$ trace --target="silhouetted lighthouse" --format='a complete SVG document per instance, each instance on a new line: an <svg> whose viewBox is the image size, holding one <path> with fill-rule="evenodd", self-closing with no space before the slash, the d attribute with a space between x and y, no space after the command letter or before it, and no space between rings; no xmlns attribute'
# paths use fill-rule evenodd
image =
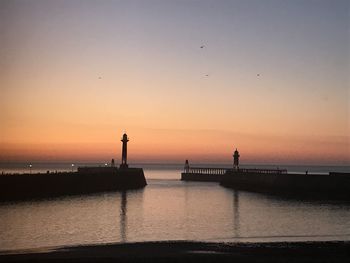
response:
<svg viewBox="0 0 350 263"><path fill-rule="evenodd" d="M235 149L233 156L234 160L234 169L237 170L238 170L239 166L239 158L240 156L238 151L236 147L236 151Z"/></svg>
<svg viewBox="0 0 350 263"><path fill-rule="evenodd" d="M121 141L123 142L122 149L122 162L120 166L120 168L128 168L127 159L127 143L129 140L126 133L124 133Z"/></svg>

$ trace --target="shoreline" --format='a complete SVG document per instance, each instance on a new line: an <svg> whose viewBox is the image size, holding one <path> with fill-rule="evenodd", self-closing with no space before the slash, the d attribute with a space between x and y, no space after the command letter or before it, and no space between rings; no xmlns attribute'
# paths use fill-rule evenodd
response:
<svg viewBox="0 0 350 263"><path fill-rule="evenodd" d="M23 262L27 261L46 262L150 262L203 262L217 260L221 262L278 262L282 261L287 262L342 262L350 260L350 241L314 241L292 242L210 242L188 241L153 241L151 242L117 243L71 246L52 247L18 250L14 250L0 251L0 262Z"/></svg>

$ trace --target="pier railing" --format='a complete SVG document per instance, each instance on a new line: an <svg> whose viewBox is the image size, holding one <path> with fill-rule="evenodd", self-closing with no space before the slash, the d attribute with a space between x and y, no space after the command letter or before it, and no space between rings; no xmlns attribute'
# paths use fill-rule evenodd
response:
<svg viewBox="0 0 350 263"><path fill-rule="evenodd" d="M236 170L232 169L228 169L226 170L232 172L247 173L264 174L287 174L287 170L285 169L265 169L247 168L239 168Z"/></svg>
<svg viewBox="0 0 350 263"><path fill-rule="evenodd" d="M74 170L76 171L50 171L42 172L44 171L38 172L26 172L22 173L16 172L1 172L0 176L15 176L13 175L22 176L27 176L44 175L50 175L54 174L57 175L68 174L75 173L78 171Z"/></svg>
<svg viewBox="0 0 350 263"><path fill-rule="evenodd" d="M231 169L225 168L212 168L194 167L184 168L184 173L193 174L203 174L222 175L228 172L248 173L261 174L287 174L287 170L285 169L266 169L246 168Z"/></svg>
<svg viewBox="0 0 350 263"><path fill-rule="evenodd" d="M221 175L225 174L228 169L226 168L206 168L196 167L192 167L184 170L185 173L198 174L206 174Z"/></svg>

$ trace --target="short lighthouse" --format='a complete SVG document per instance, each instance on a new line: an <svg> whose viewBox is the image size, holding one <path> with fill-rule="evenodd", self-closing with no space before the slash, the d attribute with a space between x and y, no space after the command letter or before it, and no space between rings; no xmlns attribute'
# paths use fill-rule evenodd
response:
<svg viewBox="0 0 350 263"><path fill-rule="evenodd" d="M122 161L120 167L121 168L128 168L127 159L127 144L129 140L129 138L128 138L126 133L124 133L121 141L122 141L123 145L122 143Z"/></svg>
<svg viewBox="0 0 350 263"><path fill-rule="evenodd" d="M238 151L236 147L236 150L234 151L233 158L234 159L233 166L234 170L238 170L239 168L239 158L240 156Z"/></svg>

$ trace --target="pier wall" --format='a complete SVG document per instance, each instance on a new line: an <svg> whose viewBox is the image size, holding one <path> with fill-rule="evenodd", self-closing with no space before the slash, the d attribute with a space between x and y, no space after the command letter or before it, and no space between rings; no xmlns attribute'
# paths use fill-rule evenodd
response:
<svg viewBox="0 0 350 263"><path fill-rule="evenodd" d="M282 194L293 195L303 197L305 196L310 197L319 197L349 199L350 201L350 176L347 174L327 175L319 174L269 174L247 173L233 172L228 171L222 178L220 184L224 186L236 189L275 194Z"/></svg>
<svg viewBox="0 0 350 263"><path fill-rule="evenodd" d="M45 198L55 197L65 195L69 195L84 194L107 191L122 190L135 189L144 187L147 184L144 175L143 169L139 168L129 168L121 169L116 168L112 169L99 169L94 172L92 168L90 171L52 173L40 174L25 174L3 175L0 176L0 201L24 200L28 199Z"/></svg>
<svg viewBox="0 0 350 263"><path fill-rule="evenodd" d="M194 167L186 169L185 170L181 175L181 180L186 181L195 181L214 182L220 182L222 178L223 175L227 172L227 168L207 168Z"/></svg>
<svg viewBox="0 0 350 263"><path fill-rule="evenodd" d="M181 180L186 181L194 181L213 182L220 182L222 178L222 175L220 174L210 174L192 173L181 173Z"/></svg>

